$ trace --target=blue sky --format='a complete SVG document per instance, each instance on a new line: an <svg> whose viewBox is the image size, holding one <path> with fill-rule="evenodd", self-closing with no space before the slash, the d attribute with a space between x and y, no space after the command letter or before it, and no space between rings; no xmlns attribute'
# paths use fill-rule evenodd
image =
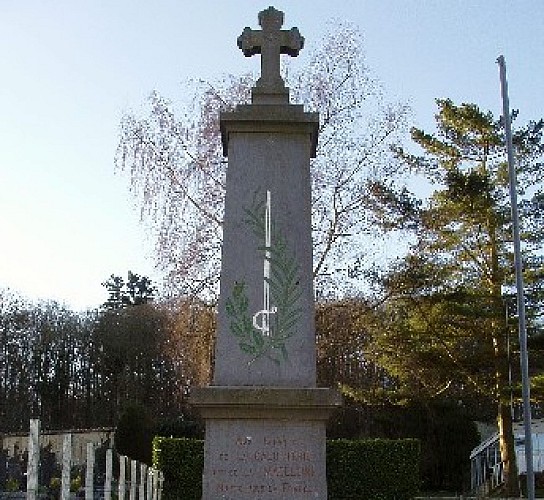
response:
<svg viewBox="0 0 544 500"><path fill-rule="evenodd" d="M154 88L174 101L183 99L182 82L191 77L216 78L225 73L238 73L258 69L258 58L246 59L236 47L236 39L246 25L257 29L257 13L272 3L249 0L216 1L162 0L0 0L0 44L2 48L0 97L0 286L15 289L30 297L59 300L75 308L96 307L107 298L100 284L112 273L125 275L128 270L153 277L152 241L148 241L128 189L128 179L114 173L113 162L120 118L125 110L138 110ZM272 5L286 13L286 27L298 26L306 41L306 54L317 44L333 18L358 25L364 37L367 62L391 98L410 102L415 125L433 127L434 98L449 97L456 102L474 102L498 115L501 108L497 56L503 53L507 63L511 106L520 109L519 121L544 117L544 1L485 0L283 0Z"/></svg>

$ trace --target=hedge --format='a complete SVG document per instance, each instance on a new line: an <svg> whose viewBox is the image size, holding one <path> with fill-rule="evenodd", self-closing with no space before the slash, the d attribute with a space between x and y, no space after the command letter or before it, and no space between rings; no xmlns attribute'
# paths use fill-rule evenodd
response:
<svg viewBox="0 0 544 500"><path fill-rule="evenodd" d="M163 472L165 480L162 499L167 500L201 500L202 494L202 474L204 462L204 442L200 440L183 438L175 438L155 437L153 441L153 466Z"/></svg>
<svg viewBox="0 0 544 500"><path fill-rule="evenodd" d="M419 472L420 450L419 441L414 439L388 440L384 439L369 439L365 440L327 440L327 476L329 500L365 499L382 500L408 500L417 495L419 487ZM163 471L165 479L163 494L164 500L201 500L202 491L201 486L204 460L203 441L193 439L156 437L153 444L154 466Z"/></svg>
<svg viewBox="0 0 544 500"><path fill-rule="evenodd" d="M367 440L332 440L327 442L327 477L329 496L329 500L352 499L397 500L412 499L419 491L419 473L420 451L419 441L415 439L389 440L383 439Z"/></svg>

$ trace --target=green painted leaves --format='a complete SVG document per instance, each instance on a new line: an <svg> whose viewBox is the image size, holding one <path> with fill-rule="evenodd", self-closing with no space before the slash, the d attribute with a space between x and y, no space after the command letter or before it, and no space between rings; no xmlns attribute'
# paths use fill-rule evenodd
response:
<svg viewBox="0 0 544 500"><path fill-rule="evenodd" d="M230 325L230 332L239 339L239 343L241 350L249 354L254 355L258 353L259 348L262 344L264 340L256 338L255 331L252 324L248 309L248 300L244 283L235 282L232 294L226 301L226 309L227 315L231 318Z"/></svg>
<svg viewBox="0 0 544 500"><path fill-rule="evenodd" d="M235 282L231 295L226 302L226 312L230 320L229 326L231 334L237 338L241 350L253 358L251 362L264 356L278 365L289 358L286 341L297 333L297 327L302 312L299 302L302 293L300 283L299 266L283 235L273 220L271 221L269 235L270 246L266 246L266 200L259 191L255 195L251 206L245 210L247 227L255 236L257 241L256 250L262 254L263 262L268 260L270 272L263 277L263 286L268 287L270 295L270 309L268 330L256 328L254 322L254 315L250 312L246 284L242 282Z"/></svg>

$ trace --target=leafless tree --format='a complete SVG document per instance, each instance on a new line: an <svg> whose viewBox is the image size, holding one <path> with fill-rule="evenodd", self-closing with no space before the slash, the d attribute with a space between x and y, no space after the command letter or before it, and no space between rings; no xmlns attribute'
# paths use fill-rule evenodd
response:
<svg viewBox="0 0 544 500"><path fill-rule="evenodd" d="M171 102L154 91L150 97L148 114L142 117L128 111L122 119L120 139L116 156L116 167L130 176L132 190L140 206L143 221L148 224L156 242L157 267L164 272L169 292L177 296L194 297L213 302L218 290L226 162L222 155L218 118L219 111L233 109L237 103L248 102L254 79L252 75L235 76L229 75L214 83L193 80L184 88L191 99L175 110ZM406 105L387 103L379 84L371 77L363 56L361 36L351 25L337 25L310 57L306 66L297 72L285 71L285 77L291 90L292 101L304 104L307 110L320 112L320 132L317 158L312 161L314 272L318 294L328 296L342 294L356 289L360 271L368 261L368 236L373 234L372 222L365 216L369 185L373 179L388 177L394 173L395 162L390 152L405 130Z"/></svg>

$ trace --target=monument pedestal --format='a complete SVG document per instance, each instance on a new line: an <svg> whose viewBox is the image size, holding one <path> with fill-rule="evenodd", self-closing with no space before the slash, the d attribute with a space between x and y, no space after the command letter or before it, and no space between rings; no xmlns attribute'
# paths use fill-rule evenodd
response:
<svg viewBox="0 0 544 500"><path fill-rule="evenodd" d="M247 500L288 498L293 499L326 499L326 471L325 424L332 410L342 403L337 391L322 388L232 387L211 386L192 390L192 402L206 420L205 468L203 476L203 499Z"/></svg>

